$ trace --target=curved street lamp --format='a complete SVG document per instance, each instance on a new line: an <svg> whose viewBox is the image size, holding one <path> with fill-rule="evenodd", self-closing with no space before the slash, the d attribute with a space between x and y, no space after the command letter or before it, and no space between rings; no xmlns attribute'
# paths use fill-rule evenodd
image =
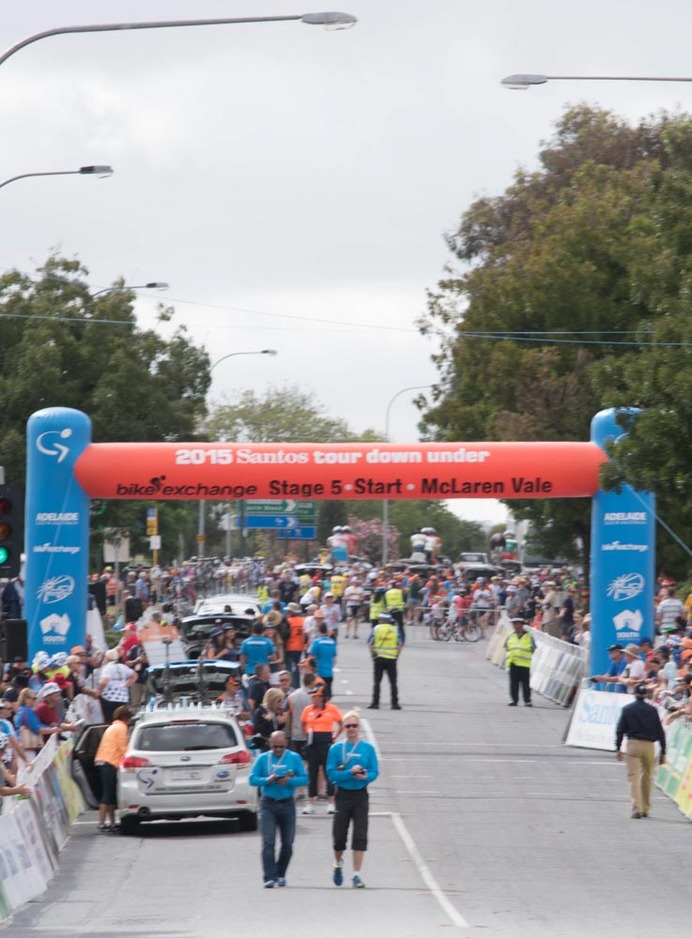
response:
<svg viewBox="0 0 692 938"><path fill-rule="evenodd" d="M118 286L113 286L101 289L90 295L92 299L104 294L111 292L125 291L143 289L167 290L170 285L166 282L153 281L138 285L129 285L125 284Z"/></svg>
<svg viewBox="0 0 692 938"><path fill-rule="evenodd" d="M279 353L274 349L261 349L263 350L235 352L230 353L220 358L211 364L210 368L210 372L218 365L222 362L232 357L243 355L264 355L275 356Z"/></svg>
<svg viewBox="0 0 692 938"><path fill-rule="evenodd" d="M152 21L146 22L100 24L59 27L40 32L23 39L0 54L0 65L22 49L42 39L63 35L84 33L117 32L128 30L157 29L166 28L260 23L267 22L298 21L311 25L322 25L330 29L351 28L358 20L350 14L339 12L322 12L306 14L258 17Z"/></svg>
<svg viewBox="0 0 692 938"><path fill-rule="evenodd" d="M532 86L545 84L550 81L560 80L579 81L623 81L646 82L692 82L692 77L631 76L613 76L555 75L551 76L539 74L514 74L501 79L501 84L511 90L526 90Z"/></svg>
<svg viewBox="0 0 692 938"><path fill-rule="evenodd" d="M78 170L64 171L56 171L36 172L20 174L10 178L0 183L0 188L20 179L47 176L72 175L94 175L100 178L110 177L114 171L110 166L104 165L81 166Z"/></svg>
<svg viewBox="0 0 692 938"><path fill-rule="evenodd" d="M418 390L426 390L434 386L432 385L414 386L404 388L397 392L390 400L387 405L385 413L385 438L389 443L389 421L391 408L394 402L402 395L408 392ZM382 516L383 520L382 545L382 566L386 565L388 558L388 548L387 539L389 519L388 504L388 499L383 499L383 512Z"/></svg>

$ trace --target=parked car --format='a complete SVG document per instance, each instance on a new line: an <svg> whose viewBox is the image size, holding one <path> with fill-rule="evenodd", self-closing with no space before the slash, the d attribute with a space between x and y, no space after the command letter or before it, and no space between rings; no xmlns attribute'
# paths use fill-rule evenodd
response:
<svg viewBox="0 0 692 938"><path fill-rule="evenodd" d="M464 564L486 564L490 563L487 553L481 552L461 552L458 558L458 562Z"/></svg>
<svg viewBox="0 0 692 938"><path fill-rule="evenodd" d="M251 625L255 617L249 615L221 613L212 613L208 614L196 614L185 617L181 620L179 626L181 637L186 649L186 655L188 659L197 659L209 641L211 630L219 626L224 627L232 626L239 643L249 635L251 630Z"/></svg>
<svg viewBox="0 0 692 938"><path fill-rule="evenodd" d="M471 582L475 581L479 578L484 578L487 580L494 576L504 576L503 567L490 564L476 563L459 563L455 568L458 576L462 577Z"/></svg>
<svg viewBox="0 0 692 938"><path fill-rule="evenodd" d="M261 612L261 605L255 595L237 593L219 594L201 599L196 602L194 609L194 615L201 615L223 613L228 606L233 614L245 614L248 609L252 609L257 613Z"/></svg>
<svg viewBox="0 0 692 938"><path fill-rule="evenodd" d="M128 747L118 778L118 805L122 835L134 834L142 823L157 820L173 820L196 817L233 818L244 832L256 830L258 821L257 789L249 785L252 754L233 713L214 703L225 687L229 674L241 671L237 663L200 661L179 663L149 668L147 680L149 703L136 716L131 729ZM72 774L90 806L97 807L100 797L100 781L94 759L105 725L87 726L76 742L72 759Z"/></svg>

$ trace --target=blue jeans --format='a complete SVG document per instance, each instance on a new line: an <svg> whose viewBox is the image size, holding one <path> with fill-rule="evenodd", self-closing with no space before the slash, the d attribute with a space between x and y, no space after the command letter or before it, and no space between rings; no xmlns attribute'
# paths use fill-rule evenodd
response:
<svg viewBox="0 0 692 938"><path fill-rule="evenodd" d="M292 679L292 685L296 690L300 685L300 678L299 663L301 659L302 652L298 651L285 651L284 654L286 668L290 671Z"/></svg>
<svg viewBox="0 0 692 938"><path fill-rule="evenodd" d="M292 855L296 818L295 804L292 797L282 800L272 800L262 796L261 803L261 824L262 846L261 854L264 880L273 880L284 877ZM278 858L275 857L275 844L277 828L280 836L281 844Z"/></svg>

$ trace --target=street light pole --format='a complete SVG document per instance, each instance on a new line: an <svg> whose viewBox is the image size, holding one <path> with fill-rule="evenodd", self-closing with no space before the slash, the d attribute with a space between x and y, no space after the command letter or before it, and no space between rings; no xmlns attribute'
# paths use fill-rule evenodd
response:
<svg viewBox="0 0 692 938"><path fill-rule="evenodd" d="M25 173L14 176L7 179L0 183L0 188L20 179L47 176L72 175L95 175L101 178L107 177L113 174L114 170L110 166L104 165L95 165L91 166L83 166L76 170L66 171L52 171Z"/></svg>
<svg viewBox="0 0 692 938"><path fill-rule="evenodd" d="M274 349L261 349L263 350L234 352L223 356L212 363L209 370L210 374L216 366L230 358L243 355L265 355L273 357L279 353ZM203 548L205 537L205 502L200 499L198 513L198 533L197 540L203 555ZM244 529L244 501L240 499L240 538L239 551L243 553L245 540ZM231 528L230 524L231 508L231 503L228 503L228 520L226 536L227 557L231 555Z"/></svg>
<svg viewBox="0 0 692 938"><path fill-rule="evenodd" d="M0 65L22 49L40 40L56 36L84 33L115 32L130 30L157 29L183 27L246 24L270 22L299 21L311 25L323 25L330 28L349 28L357 22L357 18L347 13L333 12L309 14L259 17L153 21L145 22L98 24L59 27L40 32L23 39L0 54Z"/></svg>
<svg viewBox="0 0 692 938"><path fill-rule="evenodd" d="M385 439L389 443L389 421L391 408L394 402L402 395L408 392L418 390L426 390L433 386L431 384L426 386L413 386L402 389L395 394L390 400L387 405L385 413ZM382 566L386 565L388 558L388 547L387 540L389 519L388 504L388 500L384 498L383 505L382 559Z"/></svg>
<svg viewBox="0 0 692 938"><path fill-rule="evenodd" d="M602 76L566 75L516 74L501 79L501 84L511 90L526 90L530 87L544 84L550 81L560 80L577 81L611 81L652 82L692 82L692 77L631 76Z"/></svg>
<svg viewBox="0 0 692 938"><path fill-rule="evenodd" d="M219 364L229 358L242 355L267 355L272 357L278 355L277 350L273 349L263 349L261 350L230 353L215 361L210 367L210 373Z"/></svg>
<svg viewBox="0 0 692 938"><path fill-rule="evenodd" d="M148 283L137 285L122 285L103 288L91 294L90 293L92 299L104 294L111 292L125 291L143 289L167 290L169 288L169 284L165 282L148 282Z"/></svg>

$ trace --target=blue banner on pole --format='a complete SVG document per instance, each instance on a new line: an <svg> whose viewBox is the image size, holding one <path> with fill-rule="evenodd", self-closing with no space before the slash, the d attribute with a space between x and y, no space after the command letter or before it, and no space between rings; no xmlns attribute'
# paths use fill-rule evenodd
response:
<svg viewBox="0 0 692 938"><path fill-rule="evenodd" d="M629 485L622 485L620 492L598 490L592 504L591 547L591 614L592 618L591 673L605 674L610 663L608 648L612 643L637 644L643 639L654 639L655 532L655 499L651 493L637 492ZM622 427L616 422L616 410L607 410L596 415L592 422L592 440L602 447L608 442L624 435Z"/></svg>
<svg viewBox="0 0 692 938"><path fill-rule="evenodd" d="M27 424L27 492L25 510L25 539L26 561L25 605L30 661L39 649L53 655L85 642L88 595L88 558L89 498L74 477L74 463L91 441L91 422L86 415L73 409L55 407L32 414Z"/></svg>

